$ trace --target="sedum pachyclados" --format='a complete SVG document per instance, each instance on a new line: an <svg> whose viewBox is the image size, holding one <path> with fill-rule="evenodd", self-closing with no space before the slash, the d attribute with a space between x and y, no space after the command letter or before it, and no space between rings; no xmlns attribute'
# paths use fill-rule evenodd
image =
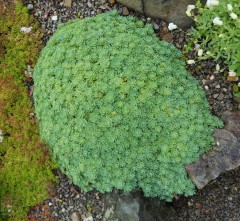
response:
<svg viewBox="0 0 240 221"><path fill-rule="evenodd" d="M94 17L67 23L56 32L43 50L34 71L35 89L34 94L37 116L40 121L41 136L50 146L53 158L57 161L60 167L73 181L77 185L85 191L96 189L102 192L109 192L114 188L130 191L136 188L141 188L147 196L157 196L166 200L171 200L174 194L192 195L195 187L187 177L184 165L198 159L199 155L209 149L213 142L212 134L215 127L223 125L218 119L210 114L204 92L193 77L186 71L184 62L179 51L171 45L157 39L150 25L145 25L134 17L121 17L114 11Z"/></svg>

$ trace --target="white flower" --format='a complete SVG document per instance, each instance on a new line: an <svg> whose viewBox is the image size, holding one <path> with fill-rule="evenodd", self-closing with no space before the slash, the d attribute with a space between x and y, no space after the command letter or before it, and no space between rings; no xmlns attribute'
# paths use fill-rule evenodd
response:
<svg viewBox="0 0 240 221"><path fill-rule="evenodd" d="M213 24L215 25L219 25L219 26L223 25L223 23L219 17L215 17L213 20Z"/></svg>
<svg viewBox="0 0 240 221"><path fill-rule="evenodd" d="M222 38L224 37L224 34L218 34L220 35L217 37Z"/></svg>
<svg viewBox="0 0 240 221"><path fill-rule="evenodd" d="M229 74L230 77L235 77L236 76L236 72L233 70L229 70L228 74Z"/></svg>
<svg viewBox="0 0 240 221"><path fill-rule="evenodd" d="M169 23L168 28L171 32L173 30L178 28L177 27L174 23Z"/></svg>
<svg viewBox="0 0 240 221"><path fill-rule="evenodd" d="M195 64L195 61L193 60L187 60L187 64L191 65L189 64Z"/></svg>
<svg viewBox="0 0 240 221"><path fill-rule="evenodd" d="M216 66L216 71L219 71L220 69L220 65L218 63Z"/></svg>
<svg viewBox="0 0 240 221"><path fill-rule="evenodd" d="M207 7L212 8L212 6L215 6L219 4L219 0L207 0L207 4L206 2Z"/></svg>
<svg viewBox="0 0 240 221"><path fill-rule="evenodd" d="M187 11L189 11L189 12L194 9L195 9L195 5L188 5L187 7Z"/></svg>
<svg viewBox="0 0 240 221"><path fill-rule="evenodd" d="M28 33L31 32L32 28L33 27L21 27L20 30L22 32Z"/></svg>
<svg viewBox="0 0 240 221"><path fill-rule="evenodd" d="M198 56L202 56L203 54L203 49L199 49L198 52Z"/></svg>
<svg viewBox="0 0 240 221"><path fill-rule="evenodd" d="M231 4L227 4L227 7L228 11L232 11L233 9L233 8Z"/></svg>
<svg viewBox="0 0 240 221"><path fill-rule="evenodd" d="M235 13L231 12L233 13L230 13L231 18L233 19L237 19L238 17Z"/></svg>
<svg viewBox="0 0 240 221"><path fill-rule="evenodd" d="M186 15L189 17L193 16L192 15L190 11L186 11Z"/></svg>
<svg viewBox="0 0 240 221"><path fill-rule="evenodd" d="M54 21L57 21L58 17L55 15L54 17L53 15L51 19Z"/></svg>

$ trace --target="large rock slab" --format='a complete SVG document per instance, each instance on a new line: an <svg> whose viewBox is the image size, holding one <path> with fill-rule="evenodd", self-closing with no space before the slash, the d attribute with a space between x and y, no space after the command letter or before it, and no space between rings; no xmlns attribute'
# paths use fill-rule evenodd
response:
<svg viewBox="0 0 240 221"><path fill-rule="evenodd" d="M211 181L215 179L222 173L239 167L240 163L240 111L230 112L228 111L222 114L222 119L225 125L224 129L215 130L214 136L217 144L212 150L202 155L200 159L196 162L185 166L188 173L189 177L197 187L198 189L202 189L205 186Z"/></svg>
<svg viewBox="0 0 240 221"><path fill-rule="evenodd" d="M171 22L175 23L179 28L185 29L189 28L193 23L193 19L189 18L186 14L187 6L190 4L195 4L197 0L117 0L118 2L131 8L137 11L145 14L150 17L155 18L160 18L170 23Z"/></svg>
<svg viewBox="0 0 240 221"><path fill-rule="evenodd" d="M165 202L160 200L156 198L145 198L140 192L128 193L121 193L117 190L107 194L105 196L103 221L177 221L177 216L175 210Z"/></svg>
<svg viewBox="0 0 240 221"><path fill-rule="evenodd" d="M141 13L143 13L143 4L142 0L117 0L118 2L122 4L127 6L128 7L137 11Z"/></svg>
<svg viewBox="0 0 240 221"><path fill-rule="evenodd" d="M229 111L225 111L222 116L221 118L224 122L225 126L224 128L233 133L240 142L240 111L235 111L231 112Z"/></svg>

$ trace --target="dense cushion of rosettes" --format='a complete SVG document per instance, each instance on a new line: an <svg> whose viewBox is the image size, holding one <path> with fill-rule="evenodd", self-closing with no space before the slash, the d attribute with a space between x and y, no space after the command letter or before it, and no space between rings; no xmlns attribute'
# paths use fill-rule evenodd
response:
<svg viewBox="0 0 240 221"><path fill-rule="evenodd" d="M96 189L102 192L109 192L114 188L130 191L136 188L142 188L146 196L158 196L163 199L171 200L174 194L183 194L188 195L193 193L194 186L187 177L184 164L197 160L200 154L210 148L213 142L212 133L216 126L220 126L221 122L210 114L204 92L193 77L186 71L180 52L171 45L157 39L150 25L146 25L132 17L121 17L115 11L94 17L68 23L60 28L52 37L42 52L34 72L35 88L34 95L37 115L39 119L42 138L48 143L52 150L52 155L62 169L73 181L77 185L86 191Z"/></svg>

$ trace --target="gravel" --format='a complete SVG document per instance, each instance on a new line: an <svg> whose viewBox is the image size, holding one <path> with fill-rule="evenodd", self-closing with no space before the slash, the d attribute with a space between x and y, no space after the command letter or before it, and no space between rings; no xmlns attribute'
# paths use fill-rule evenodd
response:
<svg viewBox="0 0 240 221"><path fill-rule="evenodd" d="M178 48L183 51L185 45L189 40L187 34L179 29L169 32L167 26L168 24L158 19L151 19L131 10L124 6L104 0L72 0L72 7L65 7L63 0L29 0L24 2L30 11L39 22L41 27L44 32L43 41L45 45L48 40L56 30L60 23L64 23L72 19L90 17L116 8L124 16L131 15L136 16L145 23L150 23L158 37L172 43ZM230 220L240 220L239 198L240 190L240 168L222 175L205 188L197 191L195 196L191 197L182 197L177 200L174 200L172 204L176 210L180 220L198 221L217 220L221 221ZM57 169L56 175L59 179L59 183L55 187L50 198L46 200L41 204L31 208L29 213L28 220L69 221L98 221L102 220L103 199L101 194L95 191L84 193L70 181L70 180ZM194 60L196 63L186 66L190 73L199 81L206 93L206 96L210 104L210 108L214 115L221 116L224 110L235 110L240 101L233 97L232 87L232 83L227 80L228 73L227 68L222 61L215 62L211 59L205 60L198 60L198 55L197 50L185 54L186 60ZM29 88L29 94L32 95L33 83L31 76L32 69L29 67L25 74L28 77L26 83Z"/></svg>
<svg viewBox="0 0 240 221"><path fill-rule="evenodd" d="M79 188L72 183L60 170L56 170L55 173L59 181L55 186L51 194L51 198L47 199L41 204L31 208L29 214L28 219L38 220L59 221L75 221L79 220L90 221L92 218L95 221L102 221L102 211L103 205L102 196L99 192L95 191L91 191L87 193L82 192Z"/></svg>

